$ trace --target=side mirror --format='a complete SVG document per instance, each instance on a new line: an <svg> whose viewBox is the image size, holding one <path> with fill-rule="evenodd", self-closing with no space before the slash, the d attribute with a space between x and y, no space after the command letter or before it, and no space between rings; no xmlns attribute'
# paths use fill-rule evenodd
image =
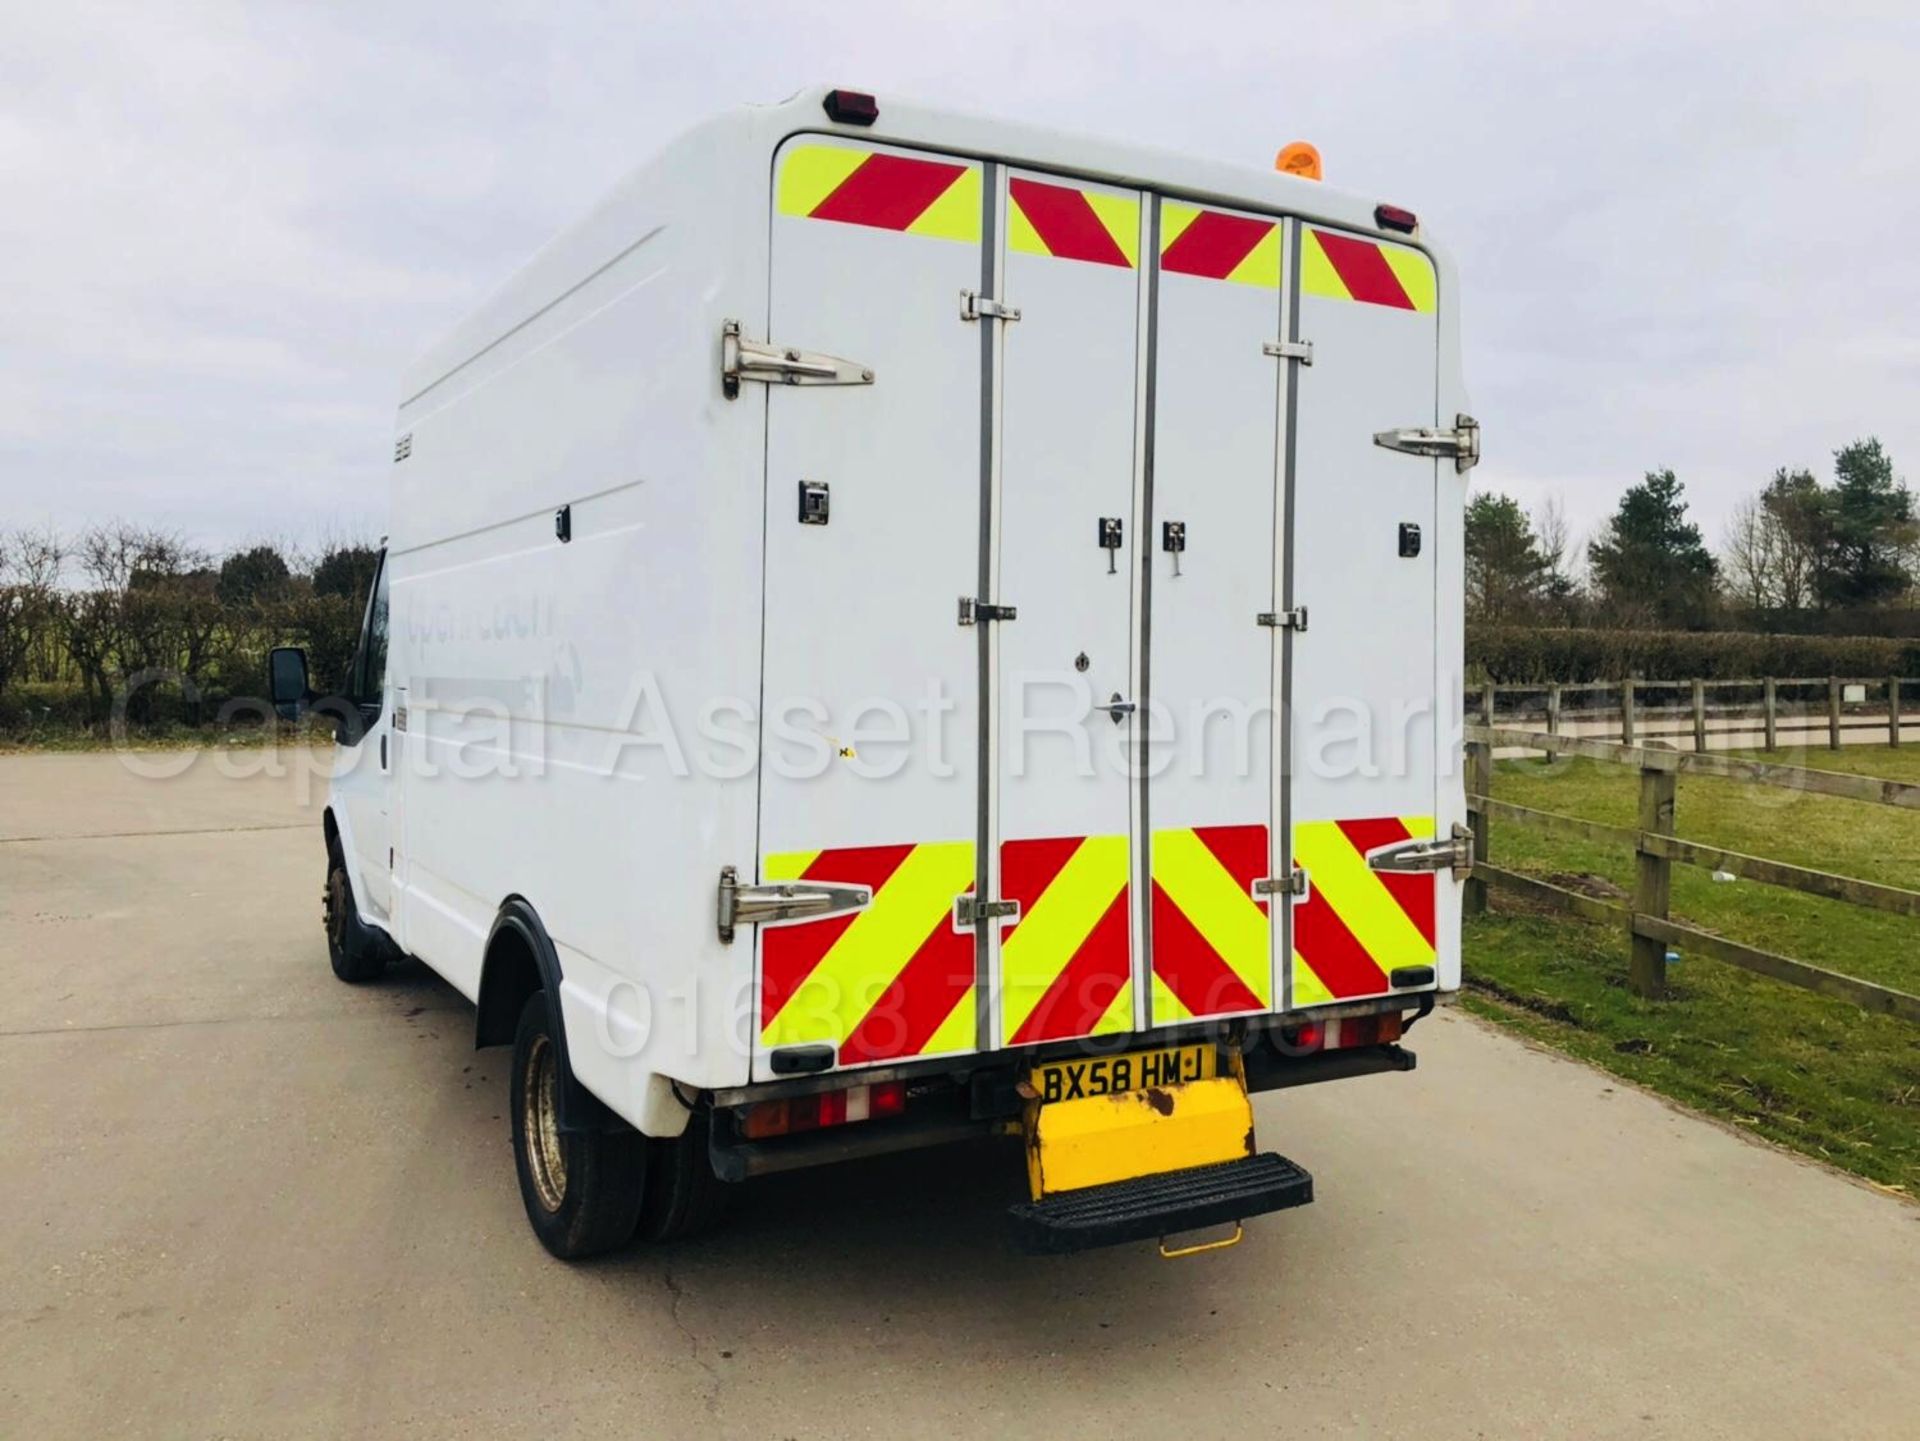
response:
<svg viewBox="0 0 1920 1441"><path fill-rule="evenodd" d="M269 694L276 711L284 720L298 720L312 698L306 652L300 647L275 647L269 654Z"/></svg>

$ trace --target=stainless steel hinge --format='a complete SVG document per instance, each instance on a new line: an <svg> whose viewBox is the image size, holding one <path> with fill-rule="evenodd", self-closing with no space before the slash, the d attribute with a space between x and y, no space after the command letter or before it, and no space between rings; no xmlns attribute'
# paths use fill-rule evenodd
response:
<svg viewBox="0 0 1920 1441"><path fill-rule="evenodd" d="M960 294L960 318L967 322L985 319L995 319L1007 322L1015 322L1021 319L1021 309L1008 306L995 299L982 296L973 291L963 290Z"/></svg>
<svg viewBox="0 0 1920 1441"><path fill-rule="evenodd" d="M1283 341L1265 343L1262 347L1263 354L1270 357L1288 360L1296 360L1307 366L1313 365L1314 349L1312 341Z"/></svg>
<svg viewBox="0 0 1920 1441"><path fill-rule="evenodd" d="M1304 633L1308 628L1308 609L1305 605L1291 609L1277 612L1262 612L1257 616L1258 623L1263 626L1291 630Z"/></svg>
<svg viewBox="0 0 1920 1441"><path fill-rule="evenodd" d="M1369 868L1377 871L1399 873L1420 873L1450 870L1457 881L1466 879L1472 868L1472 830L1463 824L1455 823L1448 838L1405 842L1373 853L1366 858Z"/></svg>
<svg viewBox="0 0 1920 1441"><path fill-rule="evenodd" d="M985 920L1018 918L1020 907L1017 900L982 900L968 893L955 899L953 915L955 925L963 929L972 927Z"/></svg>
<svg viewBox="0 0 1920 1441"><path fill-rule="evenodd" d="M722 327L722 385L727 399L737 398L742 380L793 385L862 385L874 382L874 372L860 363L798 349L750 340L742 337L740 321L727 320Z"/></svg>
<svg viewBox="0 0 1920 1441"><path fill-rule="evenodd" d="M1298 897L1307 895L1308 873L1304 868L1294 868L1286 877L1257 879L1253 884L1253 893L1257 896L1284 895Z"/></svg>
<svg viewBox="0 0 1920 1441"><path fill-rule="evenodd" d="M1459 414L1452 429L1420 427L1375 432L1374 442L1377 446L1415 455L1453 458L1456 471L1463 473L1478 463L1481 454L1479 424L1471 416Z"/></svg>
<svg viewBox="0 0 1920 1441"><path fill-rule="evenodd" d="M980 623L1011 621L1017 619L1017 607L991 603L971 597L961 597L958 602L958 625L970 626Z"/></svg>
<svg viewBox="0 0 1920 1441"><path fill-rule="evenodd" d="M717 930L721 943L732 943L737 926L772 921L811 919L866 907L872 899L871 888L803 882L786 882L763 885L740 885L736 867L726 865L720 872L717 902Z"/></svg>

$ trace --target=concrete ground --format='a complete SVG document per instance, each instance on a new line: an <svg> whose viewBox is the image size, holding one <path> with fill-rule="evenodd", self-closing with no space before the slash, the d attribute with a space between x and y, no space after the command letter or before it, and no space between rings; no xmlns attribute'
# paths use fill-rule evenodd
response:
<svg viewBox="0 0 1920 1441"><path fill-rule="evenodd" d="M1316 1173L1315 1205L1252 1223L1240 1248L1172 1264L1139 1247L1036 1262L1002 1248L998 1215L1019 1188L1016 1158L989 1146L775 1178L751 1188L730 1231L699 1243L572 1268L547 1258L527 1230L511 1167L501 1052L473 1052L469 1008L418 966L357 990L330 977L319 927L320 851L313 788L287 778L224 779L206 758L173 779L134 778L113 755L0 758L0 1435L24 1437L828 1437L1401 1435L1427 1437L1907 1437L1920 1436L1920 1209L1741 1138L1457 1015L1440 1014L1413 1033L1420 1070L1260 1098L1260 1135Z"/></svg>

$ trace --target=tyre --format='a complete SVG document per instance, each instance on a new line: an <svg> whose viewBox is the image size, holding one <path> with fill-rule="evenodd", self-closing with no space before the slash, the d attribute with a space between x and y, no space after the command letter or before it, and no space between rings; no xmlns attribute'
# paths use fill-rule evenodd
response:
<svg viewBox="0 0 1920 1441"><path fill-rule="evenodd" d="M708 1147L710 1113L700 1112L691 1117L684 1133L676 1138L650 1140L645 1200L637 1236L644 1241L662 1243L686 1239L714 1229L725 1217L734 1188L714 1175Z"/></svg>
<svg viewBox="0 0 1920 1441"><path fill-rule="evenodd" d="M324 919L331 965L336 977L345 982L359 984L377 979L385 969L386 951L359 921L344 861L329 847L329 868L324 896Z"/></svg>
<svg viewBox="0 0 1920 1441"><path fill-rule="evenodd" d="M544 990L531 995L520 1015L514 1042L510 1089L513 1150L524 1206L533 1231L551 1254L565 1260L580 1259L616 1248L632 1238L641 1215L647 1173L647 1140L636 1131L564 1131L558 1126L562 1063L556 1032L558 1023Z"/></svg>

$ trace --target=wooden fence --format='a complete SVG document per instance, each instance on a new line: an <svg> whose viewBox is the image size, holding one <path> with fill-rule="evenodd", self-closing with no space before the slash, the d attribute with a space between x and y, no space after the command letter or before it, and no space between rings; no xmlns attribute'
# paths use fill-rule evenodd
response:
<svg viewBox="0 0 1920 1441"><path fill-rule="evenodd" d="M1484 726L1500 726L1503 697L1509 720L1532 713L1543 719L1546 732L1557 735L1569 724L1598 727L1630 747L1648 739L1691 739L1695 752L1707 751L1711 721L1756 722L1766 751L1777 750L1782 720L1795 732L1825 730L1829 747L1839 749L1846 731L1878 731L1895 747L1901 744L1903 722L1920 722L1920 714L1903 710L1904 695L1920 691L1920 680L1895 676L1867 678L1834 676L1718 680L1648 681L1635 678L1603 682L1520 684L1485 683L1469 690L1470 716ZM1759 691L1745 703L1718 699L1733 690ZM1684 694L1683 704L1661 704L1653 696ZM1662 724L1675 719L1683 723L1676 727ZM1857 687L1859 699L1847 697Z"/></svg>
<svg viewBox="0 0 1920 1441"><path fill-rule="evenodd" d="M1910 1021L1920 1022L1920 997L1740 943L1670 918L1671 868L1675 861L1858 906L1920 919L1920 891L1859 880L1685 840L1674 834L1677 778L1682 773L1706 775L1920 811L1920 785L1701 753L1646 748L1522 728L1468 726L1466 784L1475 859L1464 903L1470 915L1485 909L1487 886L1507 890L1560 911L1625 929L1629 945L1629 985L1638 995L1665 995L1667 947L1679 944L1725 963ZM1492 798L1493 752L1497 746L1578 755L1637 768L1640 775L1638 827L1619 827L1503 802ZM1635 885L1627 907L1610 903L1490 863L1491 822L1498 819L1566 837L1629 847L1636 855Z"/></svg>

